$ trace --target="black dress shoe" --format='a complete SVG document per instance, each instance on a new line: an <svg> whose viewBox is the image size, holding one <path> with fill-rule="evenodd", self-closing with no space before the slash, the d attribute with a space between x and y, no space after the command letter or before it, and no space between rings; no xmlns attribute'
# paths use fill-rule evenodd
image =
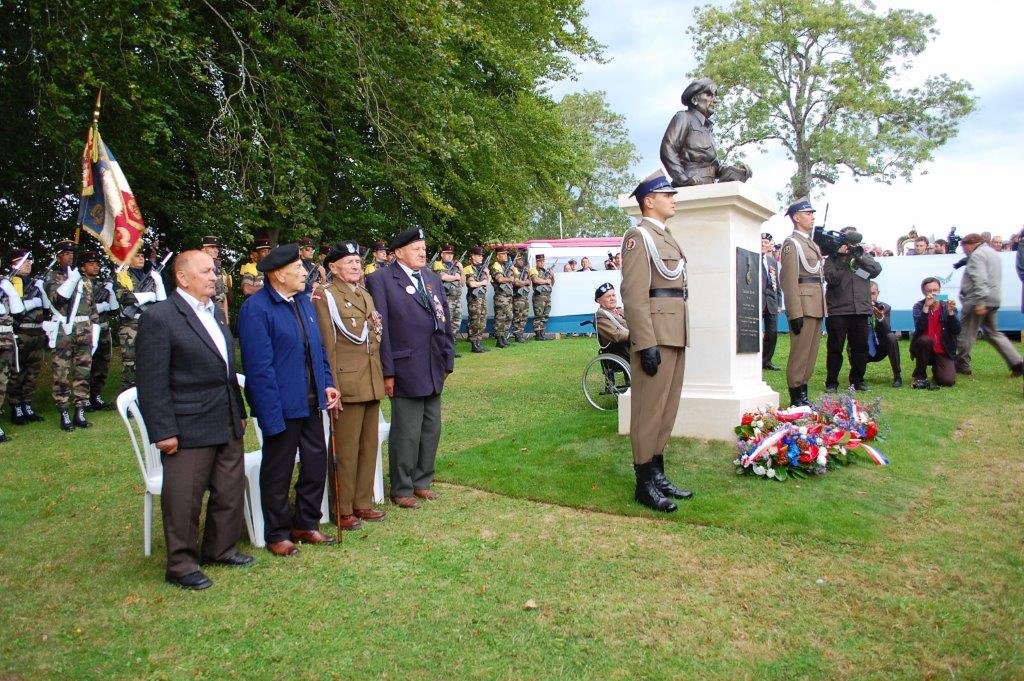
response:
<svg viewBox="0 0 1024 681"><path fill-rule="evenodd" d="M838 385L830 384L826 384L825 389L825 393L830 394L835 394L838 390Z"/></svg>
<svg viewBox="0 0 1024 681"><path fill-rule="evenodd" d="M770 361L762 365L763 370L778 371L781 369Z"/></svg>
<svg viewBox="0 0 1024 681"><path fill-rule="evenodd" d="M227 558L214 560L203 561L203 565L220 565L234 567L243 567L251 565L256 561L253 556L236 551L235 553Z"/></svg>
<svg viewBox="0 0 1024 681"><path fill-rule="evenodd" d="M213 581L200 571L196 571L179 577L175 577L168 575L164 576L167 582L185 589L194 590L203 590L213 585Z"/></svg>
<svg viewBox="0 0 1024 681"><path fill-rule="evenodd" d="M869 389L867 385L863 383L859 384L855 384L851 387L853 387L855 391L861 392L865 392L869 391Z"/></svg>
<svg viewBox="0 0 1024 681"><path fill-rule="evenodd" d="M903 382L901 376L896 376L898 377L895 377L892 383L892 387L895 388L899 388L903 386Z"/></svg>

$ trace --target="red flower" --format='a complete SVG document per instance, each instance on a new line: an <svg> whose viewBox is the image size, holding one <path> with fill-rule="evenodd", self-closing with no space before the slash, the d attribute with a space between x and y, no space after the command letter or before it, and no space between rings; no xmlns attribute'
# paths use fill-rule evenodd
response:
<svg viewBox="0 0 1024 681"><path fill-rule="evenodd" d="M878 432L878 428L877 424L873 421L869 421L866 425L866 431L864 439L869 440L873 440L876 436Z"/></svg>
<svg viewBox="0 0 1024 681"><path fill-rule="evenodd" d="M742 416L741 425L748 425L752 424L753 418L752 414L747 413Z"/></svg>

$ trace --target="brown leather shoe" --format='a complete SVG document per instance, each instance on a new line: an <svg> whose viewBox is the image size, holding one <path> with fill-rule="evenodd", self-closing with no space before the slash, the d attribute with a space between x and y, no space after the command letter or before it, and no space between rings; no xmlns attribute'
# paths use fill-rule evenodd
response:
<svg viewBox="0 0 1024 681"><path fill-rule="evenodd" d="M362 525L359 518L355 515L346 515L341 517L337 520L336 525L339 530L343 530L350 531L360 529Z"/></svg>
<svg viewBox="0 0 1024 681"><path fill-rule="evenodd" d="M386 512L381 511L371 508L366 509L354 509L354 515L361 520L372 521L381 521L387 516Z"/></svg>
<svg viewBox="0 0 1024 681"><path fill-rule="evenodd" d="M391 502L402 508L411 509L419 509L421 505L414 497L391 497Z"/></svg>
<svg viewBox="0 0 1024 681"><path fill-rule="evenodd" d="M268 544L267 549L273 554L280 557L284 557L297 555L299 552L299 548L292 542L288 540L283 540L278 542Z"/></svg>
<svg viewBox="0 0 1024 681"><path fill-rule="evenodd" d="M330 545L339 543L337 538L331 535L324 534L317 530L306 530L292 529L291 534L291 539L296 542L301 543L320 544Z"/></svg>
<svg viewBox="0 0 1024 681"><path fill-rule="evenodd" d="M436 500L440 498L440 494L432 491L428 489L415 489L414 492L415 496L427 500Z"/></svg>

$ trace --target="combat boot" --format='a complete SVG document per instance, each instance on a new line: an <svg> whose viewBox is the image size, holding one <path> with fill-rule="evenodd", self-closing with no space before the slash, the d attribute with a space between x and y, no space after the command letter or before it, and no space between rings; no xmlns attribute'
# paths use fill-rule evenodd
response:
<svg viewBox="0 0 1024 681"><path fill-rule="evenodd" d="M67 409L59 410L60 421L59 425L62 431L71 432L75 430L75 426Z"/></svg>
<svg viewBox="0 0 1024 681"><path fill-rule="evenodd" d="M800 388L801 406L813 407L813 406L809 399L808 394L808 384L803 384Z"/></svg>
<svg viewBox="0 0 1024 681"><path fill-rule="evenodd" d="M471 341L471 353L482 353L486 351L482 346L479 341L473 340L475 341Z"/></svg>
<svg viewBox="0 0 1024 681"><path fill-rule="evenodd" d="M509 346L507 338L504 336L498 336L496 347L500 349L506 348Z"/></svg>
<svg viewBox="0 0 1024 681"><path fill-rule="evenodd" d="M659 454L654 456L652 460L653 468L653 480L656 487L664 496L679 499L687 499L692 498L693 494L691 490L678 488L664 475L664 456Z"/></svg>
<svg viewBox="0 0 1024 681"><path fill-rule="evenodd" d="M8 442L11 438L7 436L7 435L3 430L1 426L0 428L0 443Z"/></svg>
<svg viewBox="0 0 1024 681"><path fill-rule="evenodd" d="M85 409L82 405L76 408L73 423L75 427L88 428L92 426L91 422L87 421L85 415Z"/></svg>
<svg viewBox="0 0 1024 681"><path fill-rule="evenodd" d="M677 505L668 499L660 492L653 481L654 461L643 464L634 464L636 478L635 499L642 504L654 510L665 512L673 512L677 510Z"/></svg>
<svg viewBox="0 0 1024 681"><path fill-rule="evenodd" d="M26 417L29 422L41 422L45 419L42 416L35 413L32 406L30 402L25 402L27 403L23 403L23 409Z"/></svg>
<svg viewBox="0 0 1024 681"><path fill-rule="evenodd" d="M791 407L802 406L802 386L799 386L795 388L789 388L789 392L790 404Z"/></svg>
<svg viewBox="0 0 1024 681"><path fill-rule="evenodd" d="M26 425L29 421L25 414L23 405L20 403L12 403L12 411L11 420L14 425Z"/></svg>
<svg viewBox="0 0 1024 681"><path fill-rule="evenodd" d="M89 402L90 404L89 411L103 411L113 409L113 404L106 402L98 393L90 397Z"/></svg>
<svg viewBox="0 0 1024 681"><path fill-rule="evenodd" d="M519 333L515 335L515 342L520 343L525 343L526 341L522 333Z"/></svg>

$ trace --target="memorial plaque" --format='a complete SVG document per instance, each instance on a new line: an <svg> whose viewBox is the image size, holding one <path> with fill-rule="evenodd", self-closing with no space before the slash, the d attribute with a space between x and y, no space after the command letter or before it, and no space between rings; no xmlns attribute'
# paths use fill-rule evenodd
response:
<svg viewBox="0 0 1024 681"><path fill-rule="evenodd" d="M759 253L741 248L736 248L736 354L755 353L761 350L760 333L760 290L761 278Z"/></svg>

